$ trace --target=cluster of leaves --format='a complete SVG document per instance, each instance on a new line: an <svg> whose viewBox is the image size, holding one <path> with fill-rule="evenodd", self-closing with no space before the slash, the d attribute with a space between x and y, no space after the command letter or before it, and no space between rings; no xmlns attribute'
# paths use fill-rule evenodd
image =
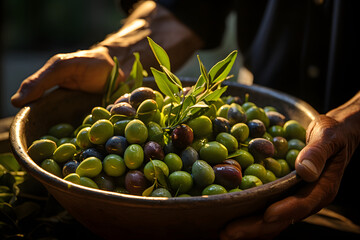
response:
<svg viewBox="0 0 360 240"><path fill-rule="evenodd" d="M152 67L151 70L159 90L166 96L168 96L172 99L173 103L167 119L167 127L170 129L180 124L188 121L201 115L210 108L212 104L218 100L227 89L227 86L221 86L221 83L230 77L228 75L235 61L237 54L236 50L232 52L223 60L218 62L211 68L209 72L206 69L199 56L197 56L201 74L196 82L187 94L183 94L183 87L179 78L174 74L171 71L169 58L165 50L150 38L148 38L149 44L159 64L162 71Z"/></svg>

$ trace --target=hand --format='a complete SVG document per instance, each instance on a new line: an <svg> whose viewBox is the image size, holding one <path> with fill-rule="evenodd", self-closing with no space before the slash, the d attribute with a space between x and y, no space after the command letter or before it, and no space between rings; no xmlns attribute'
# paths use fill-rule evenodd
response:
<svg viewBox="0 0 360 240"><path fill-rule="evenodd" d="M307 145L299 154L296 161L295 166L298 175L308 183L306 184L294 194L269 206L265 211L264 215L245 218L230 223L221 234L221 240L238 239L272 239L291 224L299 221L315 213L327 205L332 202L338 191L344 171L353 153L358 145L360 140L359 125L360 103L359 105L360 93L349 103L330 112L326 115L321 115L310 124L307 130Z"/></svg>
<svg viewBox="0 0 360 240"><path fill-rule="evenodd" d="M107 47L98 47L89 50L85 50L64 54L58 54L49 59L43 67L23 81L17 92L12 96L11 101L15 107L21 107L38 98L47 90L55 86L63 87L75 90L79 90L94 93L101 93L104 89L105 84L109 74L114 64L113 60L108 53ZM123 81L125 77L123 72L119 69L119 76L118 81Z"/></svg>

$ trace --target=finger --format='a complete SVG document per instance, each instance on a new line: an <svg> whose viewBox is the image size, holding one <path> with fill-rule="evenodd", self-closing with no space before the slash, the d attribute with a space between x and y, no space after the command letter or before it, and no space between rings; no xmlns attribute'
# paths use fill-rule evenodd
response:
<svg viewBox="0 0 360 240"><path fill-rule="evenodd" d="M329 158L334 154L339 151L339 136L335 130L337 122L331 118L322 115L309 126L309 130L307 132L307 144L299 153L295 163L295 168L298 175L303 179L308 182L313 182L317 180L322 172L328 158Z"/></svg>

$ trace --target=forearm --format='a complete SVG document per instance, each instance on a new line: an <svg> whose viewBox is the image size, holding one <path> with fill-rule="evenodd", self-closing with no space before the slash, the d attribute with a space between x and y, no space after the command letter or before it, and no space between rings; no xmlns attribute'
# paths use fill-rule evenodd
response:
<svg viewBox="0 0 360 240"><path fill-rule="evenodd" d="M127 76L130 71L134 60L133 53L139 51L141 63L148 72L149 68L158 66L149 46L147 40L147 36L151 37L154 41L164 48L170 57L172 71L176 71L194 52L202 46L202 40L184 25L177 20L171 13L164 8L151 1L146 1L141 3L127 19L123 27L117 32L109 36L103 41L97 44L95 47L103 46L107 48L110 56L118 58L120 66Z"/></svg>

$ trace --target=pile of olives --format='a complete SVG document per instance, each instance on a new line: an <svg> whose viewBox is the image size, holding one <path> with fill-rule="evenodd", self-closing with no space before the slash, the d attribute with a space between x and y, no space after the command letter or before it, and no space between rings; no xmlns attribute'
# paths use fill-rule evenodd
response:
<svg viewBox="0 0 360 240"><path fill-rule="evenodd" d="M70 182L93 188L144 196L177 197L222 194L229 192L240 191L268 183L284 176L294 169L295 160L299 152L305 145L305 130L296 120L290 120L271 106L260 107L249 101L244 102L237 96L228 96L220 98L203 115L193 118L170 129L166 125L173 104L168 96L164 97L160 92L147 87L141 87L120 97L112 104L106 107L94 107L89 115L84 118L82 124L76 129L70 124L60 123L50 128L47 135L33 142L28 150L29 156L45 170ZM186 88L182 94L186 94Z"/></svg>

